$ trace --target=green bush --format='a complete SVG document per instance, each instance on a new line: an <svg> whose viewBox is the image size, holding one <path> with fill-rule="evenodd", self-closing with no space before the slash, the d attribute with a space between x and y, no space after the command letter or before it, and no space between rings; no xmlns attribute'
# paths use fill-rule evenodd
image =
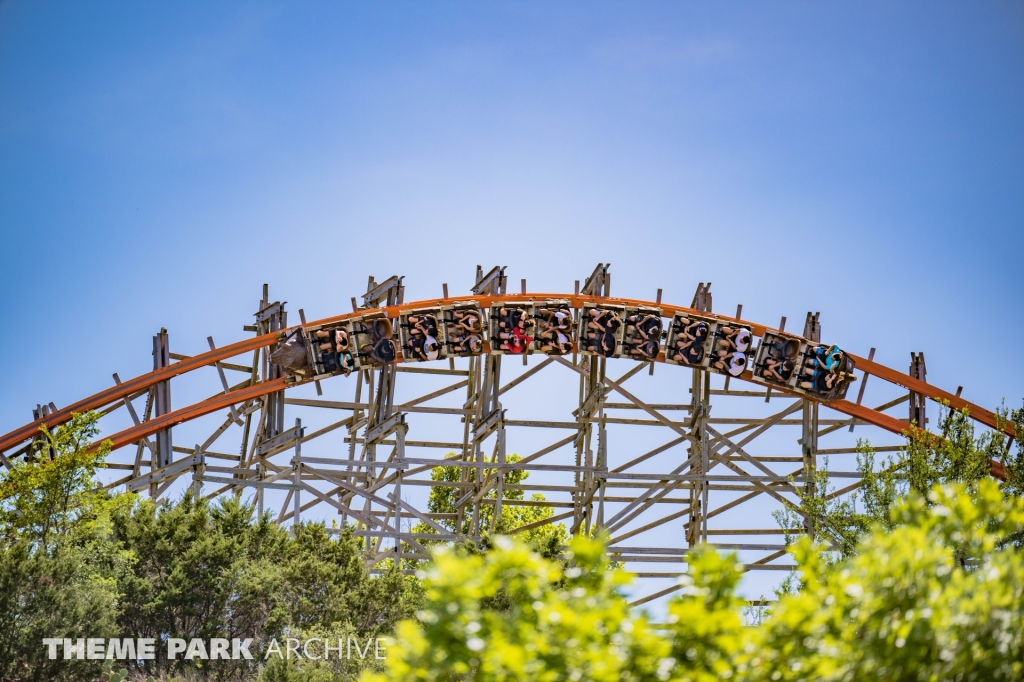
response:
<svg viewBox="0 0 1024 682"><path fill-rule="evenodd" d="M96 661L58 658L50 661L42 638L156 638L252 638L252 660L167 661L165 646L156 646L157 660L123 662L130 674L177 675L206 679L254 679L263 661L261 648L271 640L306 632L346 631L364 638L391 631L395 622L415 611L419 592L414 581L394 568L372 578L364 555L350 531L332 532L322 524L308 523L284 530L266 516L258 519L253 506L228 495L213 504L190 496L155 504L128 493L114 494L100 488L94 476L110 449L106 444L89 451L98 432L95 414L79 415L51 433L42 431L39 447L0 476L0 680L90 680L119 674ZM354 668L345 673L350 680L359 672Z"/></svg>
<svg viewBox="0 0 1024 682"><path fill-rule="evenodd" d="M255 680L275 682L418 680L688 680L1024 680L1024 518L1022 449L1013 457L999 437L975 436L965 414L951 413L942 424L948 439L910 442L905 458L868 477L860 508L827 500L827 478L810 499L814 537L803 537L789 547L799 566L794 586L745 626L737 589L742 573L735 557L700 546L691 553L679 595L668 603L668 622L655 626L623 596L628 577L609 563L599 540L575 539L565 557L556 552L564 527L516 541L497 534L529 520L506 511L496 525L486 513L480 518L481 548L438 545L416 580L391 567L379 576L369 576L365 554L351 533L309 523L285 530L230 495L212 504L190 496L158 504L101 490L93 477L107 451L86 449L96 436L95 415L79 416L44 437L32 455L0 475L0 681L121 679L122 671L100 661L48 659L43 637L254 638L251 661L125 663L129 678L150 675L162 680ZM368 639L390 634L386 662L344 657L315 661L262 656L271 638ZM999 485L984 473L982 464L1000 451L1010 479Z"/></svg>
<svg viewBox="0 0 1024 682"><path fill-rule="evenodd" d="M487 681L538 680L668 680L702 682L714 680L1020 680L1024 675L1024 557L1004 539L1024 527L1024 504L1018 497L1005 498L996 483L982 479L971 496L964 485L935 486L927 497L913 493L894 508L894 528L873 527L852 557L836 562L826 561L826 547L804 537L792 547L803 589L782 597L760 625L744 626L736 590L741 572L734 556L722 556L706 546L691 554L682 593L670 602L665 630L655 631L644 615L631 612L621 591L624 575L606 568L599 543L578 539L572 546L572 562L567 569L530 551L524 544L504 540L483 557L437 548L432 565L423 573L425 604L415 619L399 623L384 673L364 672L363 681L448 679ZM492 612L480 606L504 589L512 596L513 607Z"/></svg>
<svg viewBox="0 0 1024 682"><path fill-rule="evenodd" d="M117 622L122 632L138 637L221 638L253 638L252 660L222 661L206 664L213 679L237 679L256 674L270 640L293 636L298 631L335 626L347 627L365 637L387 631L414 608L414 592L406 589L407 580L395 569L375 577L370 576L358 544L347 529L333 539L324 524L310 523L287 529L275 525L268 514L258 519L253 506L228 496L213 504L187 496L178 502L155 505L145 500L114 520L117 539L132 550L135 560L121 584L125 599ZM164 650L158 647L157 660L146 662L146 671L180 671L205 663L200 661L168 661Z"/></svg>

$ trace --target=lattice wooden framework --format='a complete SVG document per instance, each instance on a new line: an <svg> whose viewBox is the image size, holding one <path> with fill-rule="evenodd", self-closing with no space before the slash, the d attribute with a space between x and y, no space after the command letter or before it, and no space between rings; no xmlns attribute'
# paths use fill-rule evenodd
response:
<svg viewBox="0 0 1024 682"><path fill-rule="evenodd" d="M914 353L907 375L874 363L874 348L865 358L848 354L857 369L856 399L824 398L758 379L747 369L738 375L666 360L665 347L679 318L749 329L754 338L791 338L809 348L822 339L818 313L808 313L802 335L785 335L786 318L774 329L741 320L742 305L732 317L713 312L710 283L700 283L688 308L662 303L660 289L654 301L612 298L609 266L601 264L569 294L550 294L508 293L505 268L478 269L470 296L449 297L446 283L440 298L406 304L402 277L370 282L360 304L352 298L353 312L309 324L298 310L304 335L349 324L374 317L392 319L403 352L409 352L409 318L424 310L454 310L474 304L493 320L510 307L534 314L545 304L584 318L576 337L587 333L588 310L604 307L670 322L664 334L656 324L659 349L653 362L638 353L623 358L581 353L578 337L570 353L549 355L533 347L518 359L488 343L489 351L463 358L446 345L433 362L364 362L347 378L290 374L270 359L289 327L284 303L271 301L266 285L247 340L220 348L208 337L209 350L191 357L171 352L166 329L153 337L154 372L124 382L114 373L115 386L68 407L36 406L31 423L0 438L0 464L30 453L39 425L65 422L75 410L98 409L113 422L109 482L157 498L187 486L210 499L225 494L249 494L281 523L321 517L352 526L367 543L367 562L426 558L426 541L479 539L482 507L492 504L497 517L505 505L539 505L552 508L549 518L512 530L518 533L546 523L564 523L571 533L607 532L611 551L652 589L636 605L672 593L690 550L702 541L739 552L747 571L789 571L780 530L768 514L774 506L800 510L800 497L813 489L813 470L827 465L833 480L851 479L832 495L847 495L858 486L853 438L867 435L881 452L897 450L911 421L926 428L926 398L969 407L972 417L992 428L998 424L993 413L925 383L924 354ZM176 410L171 405L171 379L190 373L215 381L211 397ZM455 514L431 513L426 506L427 492L437 484L457 488ZM193 421L213 427L203 441L184 447L179 426ZM430 469L443 464L461 468L460 481L432 481ZM531 475L511 486L500 473L514 467ZM350 400L324 397L324 388L351 390ZM869 375L879 405L864 407ZM419 522L436 534L411 532ZM117 431L116 417L132 420ZM751 344L749 358L759 358L759 348Z"/></svg>

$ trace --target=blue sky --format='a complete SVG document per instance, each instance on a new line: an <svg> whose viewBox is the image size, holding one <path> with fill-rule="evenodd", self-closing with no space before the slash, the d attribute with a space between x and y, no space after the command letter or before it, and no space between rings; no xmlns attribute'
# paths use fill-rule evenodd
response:
<svg viewBox="0 0 1024 682"><path fill-rule="evenodd" d="M0 274L8 330L0 342L3 355L20 359L0 378L1 428L18 424L37 401L66 402L106 384L114 363L122 373L145 369L151 333L166 325L178 344L237 338L263 283L315 317L339 311L370 275L405 274L411 297L434 295L443 281L464 292L476 263L508 265L511 278L527 277L531 289L566 290L600 261L612 261L616 292L640 297L663 287L667 300L687 303L697 282L711 280L721 310L742 302L750 318L769 322L821 309L823 327L854 347L877 345L880 359L902 368L911 349L928 351L930 379L965 384L965 394L987 404L1024 393L1020 365L965 351L977 345L950 325L988 325L996 338L1021 338L1024 184L1024 11L1018 3L861 4L856 11L807 3L704 5L694 3L340 4L35 3L7 0L0 5L0 238L5 258ZM60 328L69 345L26 342L42 327Z"/></svg>
<svg viewBox="0 0 1024 682"><path fill-rule="evenodd" d="M371 275L405 274L409 299L467 291L477 265L508 265L511 281L527 278L530 290L568 291L600 261L612 262L613 293L688 303L698 282L712 280L716 309L775 325L783 314L798 328L807 310L821 311L825 338L904 370L911 351L926 351L930 381L989 407L1024 398L1024 371L1013 348L1024 331L1024 230L1024 7L1018 3L386 3L40 3L0 1L0 280L6 332L0 336L0 433L23 424L38 401L63 405L108 386L114 370L124 378L149 370L151 335L165 325L176 352L200 353L210 333L221 344L242 338L264 283L311 319L345 311Z"/></svg>

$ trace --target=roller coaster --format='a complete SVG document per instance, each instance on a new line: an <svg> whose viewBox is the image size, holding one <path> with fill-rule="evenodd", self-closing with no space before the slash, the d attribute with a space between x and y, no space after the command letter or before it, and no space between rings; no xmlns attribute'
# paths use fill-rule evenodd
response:
<svg viewBox="0 0 1024 682"><path fill-rule="evenodd" d="M833 343L822 342L818 313L808 313L801 335L750 321L713 312L710 283L699 284L689 307L644 300L611 297L610 265L601 263L571 294L549 293L508 292L504 266L477 272L470 294L432 299L405 303L403 277L369 282L361 303L351 298L352 312L311 322L289 327L284 303L270 301L266 286L247 339L190 356L171 353L166 329L153 337L154 371L115 385L66 407L38 405L33 421L0 437L0 464L32 455L41 427L55 428L83 411L126 412L132 425L103 437L113 445L107 472L128 472L105 483L161 498L180 480L202 496L251 493L261 512L274 508L279 523L334 514L367 544L367 562L425 558L429 541L480 540L482 508L499 519L504 505L543 506L553 510L546 516L507 531L513 534L562 522L570 533L607 532L610 552L639 577L670 580L684 570L687 552L702 541L740 552L746 571L790 570L784 545L750 539L806 530L767 527L764 502L801 512L801 500L815 488L814 470L825 466L832 478L852 481L829 495L847 495L859 486L859 473L829 468L826 457L845 461L857 452L848 442L821 448L819 440L867 430L878 451L898 451L908 431L928 428L927 400L940 401L988 427L1014 433L995 413L927 383L923 353L912 353L909 372L899 372ZM177 409L171 406L171 380L190 373L216 381L211 397ZM173 444L174 426L212 419L215 427L205 441L188 448ZM396 398L397 375L445 384L423 393ZM452 488L454 510L429 510L425 492L439 485ZM566 391L567 379L579 390L559 422L545 399ZM323 399L323 385L344 376L355 395L350 401ZM541 418L515 419L509 413L517 397L525 411L543 404ZM659 403L639 397L643 390L671 396L689 391L685 399ZM870 376L874 392L890 397L873 409L863 404ZM458 480L438 480L429 474L438 466L457 467ZM639 605L679 589L676 581L634 601ZM522 458L509 455L538 438L544 445ZM241 437L236 452L221 452L229 431ZM659 386L635 378L661 365ZM415 440L417 434L452 433L444 440ZM775 448L795 441L795 452L781 455ZM285 407L304 415L286 425ZM729 414L711 416L712 398ZM993 461L992 476L1003 477L1002 465ZM512 483L508 470L530 474ZM906 403L910 411L901 417L891 411ZM414 456L420 450L445 453L434 457ZM554 443L538 434L560 432ZM245 377L232 385L229 371Z"/></svg>

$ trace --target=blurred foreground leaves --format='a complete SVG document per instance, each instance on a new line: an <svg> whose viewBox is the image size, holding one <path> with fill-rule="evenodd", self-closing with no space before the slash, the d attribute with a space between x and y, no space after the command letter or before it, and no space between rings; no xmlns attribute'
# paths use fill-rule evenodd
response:
<svg viewBox="0 0 1024 682"><path fill-rule="evenodd" d="M760 625L744 625L741 615L742 600L735 594L741 572L734 556L723 556L707 546L693 551L680 594L669 603L667 623L653 626L644 614L631 611L622 590L627 581L623 573L609 569L599 541L576 539L564 564L543 558L523 544L503 538L484 556L437 548L431 565L422 574L425 601L415 618L399 622L389 653L386 673L364 673L363 682L414 680L473 680L477 681L620 680L1019 680L1024 678L1024 556L1004 539L1024 529L1024 501L1004 495L994 480L980 480L971 494L963 484L937 485L924 496L913 491L893 508L890 527L876 526L864 535L854 555L836 562L827 560L828 547L803 537L790 548L799 565L800 589L782 596ZM496 611L485 606L503 592L507 608Z"/></svg>

